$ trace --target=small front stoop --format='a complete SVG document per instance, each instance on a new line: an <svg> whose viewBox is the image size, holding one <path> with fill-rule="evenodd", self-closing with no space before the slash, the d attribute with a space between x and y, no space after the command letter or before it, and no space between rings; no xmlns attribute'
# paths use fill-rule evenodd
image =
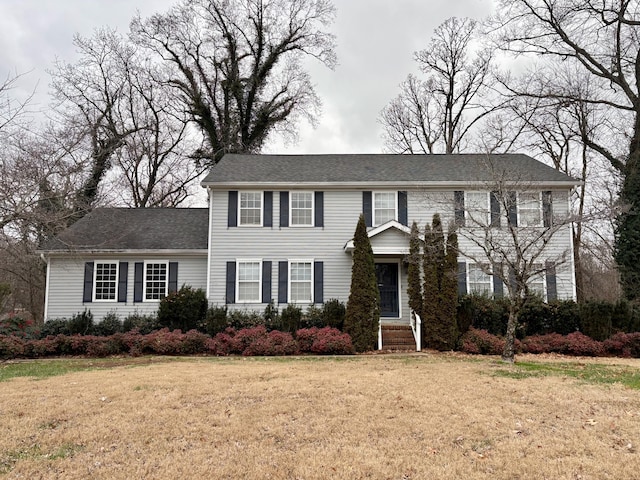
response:
<svg viewBox="0 0 640 480"><path fill-rule="evenodd" d="M411 326L407 325L382 325L381 329L382 331L382 345L384 350L416 351L416 345Z"/></svg>

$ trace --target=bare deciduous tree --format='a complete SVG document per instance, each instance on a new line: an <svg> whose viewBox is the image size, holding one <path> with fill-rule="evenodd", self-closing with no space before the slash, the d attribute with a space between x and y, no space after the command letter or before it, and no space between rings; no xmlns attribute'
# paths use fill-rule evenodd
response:
<svg viewBox="0 0 640 480"><path fill-rule="evenodd" d="M492 79L492 55L490 50L477 46L477 24L474 20L453 18L447 20L435 30L433 38L427 48L415 53L415 59L425 76L424 80L410 74L401 87L401 93L381 112L380 120L385 130L385 145L391 151L397 153L456 153L464 150L473 130L484 117L497 108L491 105L487 95Z"/></svg>
<svg viewBox="0 0 640 480"><path fill-rule="evenodd" d="M168 67L165 79L175 90L186 110L202 132L205 144L193 155L207 165L215 164L226 152L258 152L269 134L276 130L295 134L295 120L301 116L313 120L318 112L319 102L309 76L301 63L305 56L312 56L330 67L335 66L334 37L325 30L333 19L334 9L329 0L197 0L183 2L166 13L145 19L138 17L131 22L132 37L138 45L156 53Z"/></svg>

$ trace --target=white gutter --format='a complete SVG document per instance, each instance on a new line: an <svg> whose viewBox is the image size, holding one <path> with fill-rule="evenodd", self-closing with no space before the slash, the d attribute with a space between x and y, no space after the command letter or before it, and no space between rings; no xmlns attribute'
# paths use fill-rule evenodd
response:
<svg viewBox="0 0 640 480"><path fill-rule="evenodd" d="M44 254L40 254L41 259L47 263L46 272L45 295L44 306L43 317L43 321L46 321L48 317L49 290L50 286L50 258L45 256Z"/></svg>

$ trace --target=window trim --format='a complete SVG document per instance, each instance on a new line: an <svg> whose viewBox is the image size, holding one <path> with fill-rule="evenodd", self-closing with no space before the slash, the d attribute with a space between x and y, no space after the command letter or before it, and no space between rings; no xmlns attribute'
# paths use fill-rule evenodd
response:
<svg viewBox="0 0 640 480"><path fill-rule="evenodd" d="M474 269L477 265L482 273L483 273L488 277L489 289L487 292L488 297L494 295L494 275L490 274L486 274L478 262L474 262L468 261L466 268L466 276L467 288L468 294L477 294L481 295L484 293L475 291L471 288L472 283L470 280L470 273L472 266Z"/></svg>
<svg viewBox="0 0 640 480"><path fill-rule="evenodd" d="M315 300L314 297L314 286L315 288L314 276L315 272L314 265L314 259L304 258L294 258L292 259L288 259L288 279L287 277L288 285L287 284L288 292L288 303L296 305L298 304L307 305L313 305ZM302 301L298 300L293 301L292 294L292 278L291 271L292 263L309 263L311 268L310 273L310 278L309 282L310 288L310 299ZM301 283L301 280L296 282Z"/></svg>
<svg viewBox="0 0 640 480"><path fill-rule="evenodd" d="M264 191L252 190L238 190L237 211L237 226L245 228L248 227L262 227L264 224ZM260 220L258 224L249 224L241 222L242 204L242 195L248 193L260 195Z"/></svg>
<svg viewBox="0 0 640 480"><path fill-rule="evenodd" d="M472 190L466 191L465 189L464 194L464 209L465 221L469 221L475 226L482 227L486 227L491 225L491 192L482 190ZM486 217L484 223L478 223L476 219L471 216L470 207L470 203L468 200L468 194L486 194L487 208L486 213Z"/></svg>
<svg viewBox="0 0 640 480"><path fill-rule="evenodd" d="M118 303L118 289L120 269L120 262L116 260L106 259L104 260L94 260L93 275L92 302ZM96 299L97 287L97 273L99 264L116 264L116 271L114 285L115 283L115 292L114 299Z"/></svg>
<svg viewBox="0 0 640 480"><path fill-rule="evenodd" d="M529 190L527 191L521 191L517 192L517 211L518 227L541 227L544 225L543 220L543 206L542 191L533 191ZM520 195L522 194L537 194L538 200L538 222L534 225L524 225L522 221L521 212L521 202ZM532 212L534 209L525 209Z"/></svg>
<svg viewBox="0 0 640 480"><path fill-rule="evenodd" d="M372 227L376 227L382 225L382 223L378 222L376 218L376 195L381 194L393 194L394 202L394 216L392 220L398 221L398 191L382 190L372 191L371 210L372 208Z"/></svg>
<svg viewBox="0 0 640 480"><path fill-rule="evenodd" d="M315 191L300 190L295 190L293 191L289 191L289 227L298 228L306 228L315 226ZM309 194L311 197L311 216L309 224L293 224L293 204L292 195L295 193L300 193Z"/></svg>
<svg viewBox="0 0 640 480"><path fill-rule="evenodd" d="M236 267L235 290L235 303L240 304L262 304L263 260L263 258L240 258L236 260ZM257 284L258 282L257 299L255 300L240 300L240 264L245 264L247 263L258 263L258 277Z"/></svg>
<svg viewBox="0 0 640 480"><path fill-rule="evenodd" d="M143 266L143 289L142 302L159 302L163 297L156 299L151 299L147 298L147 264L162 264L166 265L165 289L164 293L164 297L168 296L169 273L169 260L145 260Z"/></svg>

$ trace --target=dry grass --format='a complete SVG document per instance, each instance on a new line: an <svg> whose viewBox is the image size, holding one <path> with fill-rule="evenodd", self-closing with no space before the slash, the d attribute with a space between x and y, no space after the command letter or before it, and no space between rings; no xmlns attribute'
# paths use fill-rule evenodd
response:
<svg viewBox="0 0 640 480"><path fill-rule="evenodd" d="M638 444L640 440L640 391L619 385L588 384L559 374L518 379L494 375L517 367L505 366L493 359L428 354L403 357L386 355L330 359L199 359L79 372L44 379L16 378L0 383L0 470L8 478L174 479L179 478L282 479L359 478L384 479L640 479ZM640 368L638 360L578 360L578 364L594 362ZM527 362L540 362L539 357L528 357Z"/></svg>

